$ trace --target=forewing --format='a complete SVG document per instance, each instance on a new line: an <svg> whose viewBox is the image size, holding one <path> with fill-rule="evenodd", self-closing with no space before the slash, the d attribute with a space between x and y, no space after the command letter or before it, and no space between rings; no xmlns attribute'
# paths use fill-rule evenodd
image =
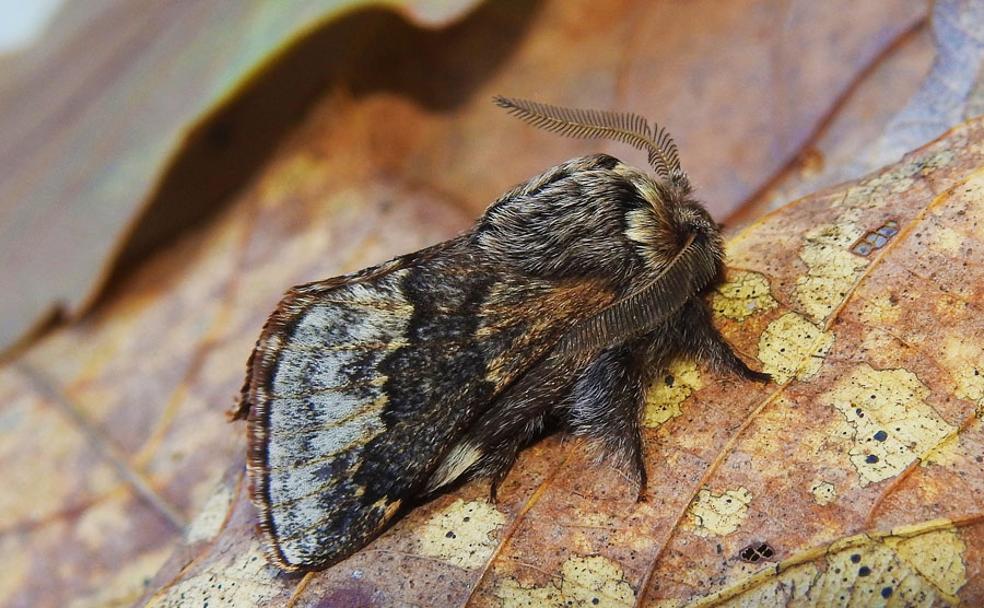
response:
<svg viewBox="0 0 984 608"><path fill-rule="evenodd" d="M289 293L266 326L251 360L242 413L249 412L250 478L270 558L286 570L322 568L346 556L380 532L404 499L418 491L444 452L505 386L541 358L578 319L596 312L609 302L611 297L586 282L573 287L531 283L501 274L469 257L469 249L460 242L386 264L353 277L302 287Z"/></svg>

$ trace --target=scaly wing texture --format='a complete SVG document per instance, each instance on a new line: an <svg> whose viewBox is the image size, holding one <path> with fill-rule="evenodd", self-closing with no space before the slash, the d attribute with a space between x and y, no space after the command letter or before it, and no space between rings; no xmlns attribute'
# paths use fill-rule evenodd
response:
<svg viewBox="0 0 984 608"><path fill-rule="evenodd" d="M270 558L286 569L321 567L359 548L382 529L406 498L413 496L450 443L489 405L497 392L536 361L580 315L596 311L605 301L588 283L581 286L582 294L544 284L530 286L484 265L461 262L468 246L461 240L367 271L348 282L309 285L292 291L268 323L253 357L243 406L250 409L250 475Z"/></svg>

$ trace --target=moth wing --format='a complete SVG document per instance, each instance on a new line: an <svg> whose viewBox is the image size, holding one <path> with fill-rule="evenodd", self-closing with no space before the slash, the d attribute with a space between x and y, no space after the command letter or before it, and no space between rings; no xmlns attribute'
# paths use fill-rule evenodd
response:
<svg viewBox="0 0 984 608"><path fill-rule="evenodd" d="M252 355L240 415L249 414L249 476L270 559L285 570L323 568L355 551L379 533L399 508L402 500L420 490L446 450L506 385L542 357L581 314L599 310L609 301L584 284L579 295L568 289L543 289L536 293L473 270L449 252L438 249L426 255L409 256L350 277L301 287L288 294L268 322Z"/></svg>

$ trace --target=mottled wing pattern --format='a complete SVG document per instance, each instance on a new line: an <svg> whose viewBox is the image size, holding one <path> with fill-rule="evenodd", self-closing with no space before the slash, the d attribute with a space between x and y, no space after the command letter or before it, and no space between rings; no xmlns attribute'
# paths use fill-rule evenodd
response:
<svg viewBox="0 0 984 608"><path fill-rule="evenodd" d="M447 448L511 381L541 358L573 323L610 303L611 295L585 282L569 287L500 275L475 260L465 237L349 277L296 288L285 298L263 332L251 360L240 415L249 414L249 469L252 491L271 559L286 570L321 568L344 557L379 533L404 499L419 491Z"/></svg>

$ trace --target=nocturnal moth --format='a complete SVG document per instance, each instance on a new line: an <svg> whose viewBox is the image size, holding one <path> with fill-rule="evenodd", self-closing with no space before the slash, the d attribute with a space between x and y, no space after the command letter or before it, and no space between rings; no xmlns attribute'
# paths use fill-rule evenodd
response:
<svg viewBox="0 0 984 608"><path fill-rule="evenodd" d="M749 368L715 329L703 293L722 277L724 256L719 226L695 198L671 136L639 115L567 108L498 97L497 104L530 124L571 137L615 139L646 151L655 176L633 168L606 153L571 159L511 189L490 205L470 230L456 238L351 274L294 287L288 291L266 323L247 364L246 379L234 418L248 420L248 479L269 561L286 571L323 569L356 551L380 533L404 505L471 478L491 478L491 499L522 448L557 427L590 440L633 471L642 495L647 483L640 424L645 389L674 356L685 356L751 380L768 381L768 376Z"/></svg>

